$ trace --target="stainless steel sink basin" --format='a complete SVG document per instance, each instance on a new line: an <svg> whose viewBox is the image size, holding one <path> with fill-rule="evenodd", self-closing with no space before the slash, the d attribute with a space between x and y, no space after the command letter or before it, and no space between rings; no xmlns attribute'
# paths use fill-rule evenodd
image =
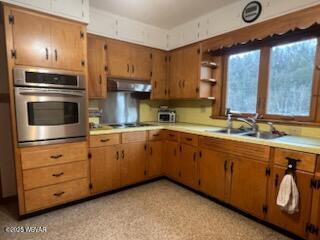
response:
<svg viewBox="0 0 320 240"><path fill-rule="evenodd" d="M258 138L263 139L274 139L282 137L282 136L277 134L273 134L269 132L254 132L256 133L251 133L243 134L246 136Z"/></svg>
<svg viewBox="0 0 320 240"><path fill-rule="evenodd" d="M230 134L245 134L249 132L245 129L221 129L219 130L206 130L209 132L219 133Z"/></svg>

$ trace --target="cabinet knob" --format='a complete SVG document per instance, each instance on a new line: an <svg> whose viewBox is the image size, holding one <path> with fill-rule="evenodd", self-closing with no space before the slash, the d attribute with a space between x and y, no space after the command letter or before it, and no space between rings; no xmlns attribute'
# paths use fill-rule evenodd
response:
<svg viewBox="0 0 320 240"><path fill-rule="evenodd" d="M63 173L65 172L59 172L61 173L52 174L53 177L59 177L65 174Z"/></svg>
<svg viewBox="0 0 320 240"><path fill-rule="evenodd" d="M53 159L58 159L64 156L61 154L56 154L58 155L53 155L49 157Z"/></svg>
<svg viewBox="0 0 320 240"><path fill-rule="evenodd" d="M57 49L54 50L55 56L55 61L58 61L58 53Z"/></svg>
<svg viewBox="0 0 320 240"><path fill-rule="evenodd" d="M57 197L58 197L62 196L65 192L63 190L62 192L54 193L53 195Z"/></svg>

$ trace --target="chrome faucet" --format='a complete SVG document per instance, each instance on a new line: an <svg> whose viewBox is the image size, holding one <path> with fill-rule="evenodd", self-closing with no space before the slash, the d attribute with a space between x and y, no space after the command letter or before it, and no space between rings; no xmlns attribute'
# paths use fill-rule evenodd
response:
<svg viewBox="0 0 320 240"><path fill-rule="evenodd" d="M251 127L251 129L255 132L259 132L259 127L257 123L257 120L259 116L258 112L254 117L242 118L237 118L238 121L241 121L245 123Z"/></svg>
<svg viewBox="0 0 320 240"><path fill-rule="evenodd" d="M231 129L233 128L232 115L230 108L227 108L225 112L225 116L227 116L227 129Z"/></svg>

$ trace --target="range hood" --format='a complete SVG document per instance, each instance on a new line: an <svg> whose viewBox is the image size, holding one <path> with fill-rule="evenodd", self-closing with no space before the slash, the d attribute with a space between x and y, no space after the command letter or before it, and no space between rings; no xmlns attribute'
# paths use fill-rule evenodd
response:
<svg viewBox="0 0 320 240"><path fill-rule="evenodd" d="M145 93L151 92L151 85L150 81L131 80L115 79L108 79L108 85L107 83L108 89L108 91L112 91L110 92L117 91L136 92L147 92Z"/></svg>

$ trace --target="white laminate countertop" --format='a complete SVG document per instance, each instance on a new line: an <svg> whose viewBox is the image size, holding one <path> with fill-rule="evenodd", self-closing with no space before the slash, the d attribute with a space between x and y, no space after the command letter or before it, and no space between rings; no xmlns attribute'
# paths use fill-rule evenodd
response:
<svg viewBox="0 0 320 240"><path fill-rule="evenodd" d="M229 134L214 132L223 128L205 125L185 123L167 123L147 122L154 125L153 126L137 127L120 129L106 128L91 130L90 133L91 136L115 133L142 131L164 129L182 132L223 139L252 143L293 150L310 153L320 154L320 138L314 138L294 136L284 136L273 140L261 139L252 137L235 135L236 134Z"/></svg>

